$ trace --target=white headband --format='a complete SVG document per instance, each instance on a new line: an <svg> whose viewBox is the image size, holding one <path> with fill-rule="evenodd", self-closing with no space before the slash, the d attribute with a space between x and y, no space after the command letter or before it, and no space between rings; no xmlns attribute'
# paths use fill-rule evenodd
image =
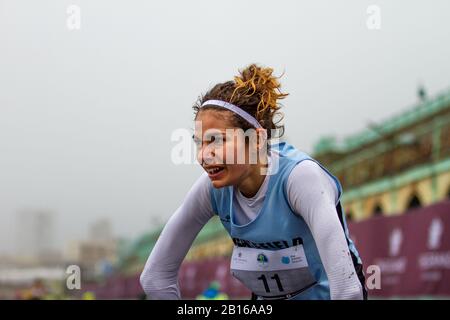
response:
<svg viewBox="0 0 450 320"><path fill-rule="evenodd" d="M251 124L256 128L262 128L262 127L258 121L252 116L248 113L239 107L230 103L220 100L207 100L200 106L202 107L206 105L213 105L217 106L222 107L235 113L242 117L244 119Z"/></svg>

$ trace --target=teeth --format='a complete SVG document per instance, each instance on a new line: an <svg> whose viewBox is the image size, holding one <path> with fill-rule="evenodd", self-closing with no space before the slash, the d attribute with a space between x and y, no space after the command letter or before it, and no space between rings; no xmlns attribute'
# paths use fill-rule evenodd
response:
<svg viewBox="0 0 450 320"><path fill-rule="evenodd" d="M217 172L221 170L221 168L211 168L213 169L208 169L207 172L211 174L217 173Z"/></svg>

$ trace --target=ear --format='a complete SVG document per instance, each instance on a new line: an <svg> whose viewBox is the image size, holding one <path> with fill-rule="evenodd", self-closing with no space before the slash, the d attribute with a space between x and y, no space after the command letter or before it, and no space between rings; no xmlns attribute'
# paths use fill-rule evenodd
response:
<svg viewBox="0 0 450 320"><path fill-rule="evenodd" d="M267 130L263 128L258 128L256 129L257 135L257 147L259 150L266 145L267 141Z"/></svg>

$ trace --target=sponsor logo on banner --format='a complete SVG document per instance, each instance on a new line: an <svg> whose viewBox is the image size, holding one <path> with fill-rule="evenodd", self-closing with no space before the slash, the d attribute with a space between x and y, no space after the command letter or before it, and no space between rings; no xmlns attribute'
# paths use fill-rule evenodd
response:
<svg viewBox="0 0 450 320"><path fill-rule="evenodd" d="M400 276L405 272L407 265L407 258L399 255L402 249L403 241L403 231L399 228L395 228L389 233L388 254L390 257L383 258L379 258L375 260L375 265L379 266L382 274L383 274L382 280L382 284L387 286L392 285L398 285L400 282Z"/></svg>
<svg viewBox="0 0 450 320"><path fill-rule="evenodd" d="M440 248L441 240L444 230L444 226L443 223L440 218L434 218L431 222L428 231L428 249L433 250Z"/></svg>
<svg viewBox="0 0 450 320"><path fill-rule="evenodd" d="M403 235L401 229L397 228L391 232L389 240L389 252L390 256L396 256L399 254L401 247L403 239Z"/></svg>
<svg viewBox="0 0 450 320"><path fill-rule="evenodd" d="M450 251L442 252L436 251L441 248L442 241L442 237L444 233L444 224L440 218L438 217L432 219L428 228L427 248L432 251L420 254L418 258L418 265L422 273L420 278L422 281L435 282L441 281L443 276L442 269L450 269Z"/></svg>

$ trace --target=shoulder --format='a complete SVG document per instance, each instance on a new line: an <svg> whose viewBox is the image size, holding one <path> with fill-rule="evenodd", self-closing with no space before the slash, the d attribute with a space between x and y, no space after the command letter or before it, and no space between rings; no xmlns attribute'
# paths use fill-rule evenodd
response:
<svg viewBox="0 0 450 320"><path fill-rule="evenodd" d="M306 185L312 182L319 182L323 180L329 180L329 175L325 171L318 163L311 159L306 159L298 163L297 163L291 171L288 177L288 182L292 184L293 183L300 185Z"/></svg>
<svg viewBox="0 0 450 320"><path fill-rule="evenodd" d="M338 197L338 190L336 184L331 176L316 162L310 159L306 159L295 165L288 177L286 187L288 198L292 200L295 198L297 200L316 194L329 195L329 197L337 201Z"/></svg>

